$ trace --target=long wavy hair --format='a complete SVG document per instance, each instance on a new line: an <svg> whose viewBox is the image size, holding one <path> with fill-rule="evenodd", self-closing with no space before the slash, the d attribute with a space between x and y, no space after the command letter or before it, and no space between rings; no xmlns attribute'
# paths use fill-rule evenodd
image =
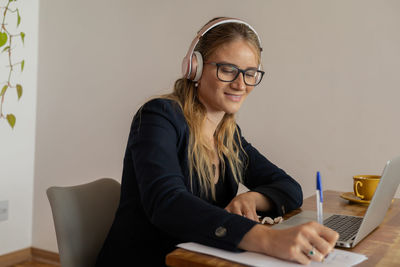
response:
<svg viewBox="0 0 400 267"><path fill-rule="evenodd" d="M215 184L213 180L214 173L212 161L212 157L214 149L202 134L202 126L206 118L206 108L199 100L196 86L194 82L185 78L181 78L175 81L173 92L162 97L174 100L181 106L184 115L189 127L189 135L188 158L190 181L193 189L193 180L196 174L201 192L208 197L210 191L213 200L216 200L215 191ZM214 136L217 152L221 167L221 174L225 173L226 164L228 164L231 170L235 181L238 183L242 181L247 158L241 144L235 118L235 114L225 114L215 131ZM201 53L205 62L221 45L238 40L245 40L254 47L257 52L258 64L260 64L261 48L256 34L248 27L244 24L234 23L226 23L217 26L208 31L200 40L194 49ZM244 158L240 158L240 151L243 151Z"/></svg>

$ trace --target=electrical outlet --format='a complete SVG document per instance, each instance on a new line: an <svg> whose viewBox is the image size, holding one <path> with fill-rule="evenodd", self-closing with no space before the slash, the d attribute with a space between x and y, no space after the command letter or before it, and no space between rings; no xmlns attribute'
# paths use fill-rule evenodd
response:
<svg viewBox="0 0 400 267"><path fill-rule="evenodd" d="M6 201L0 201L0 221L3 221L8 220L8 210L9 212L8 205L8 200L4 200Z"/></svg>

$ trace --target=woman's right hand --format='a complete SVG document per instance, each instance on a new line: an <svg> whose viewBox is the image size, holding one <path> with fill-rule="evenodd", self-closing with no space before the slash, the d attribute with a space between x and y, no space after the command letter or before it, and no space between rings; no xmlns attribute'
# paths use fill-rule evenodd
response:
<svg viewBox="0 0 400 267"><path fill-rule="evenodd" d="M316 261L321 261L332 251L339 236L339 234L331 229L324 226L316 222L311 222L285 229L275 229L259 224L255 225L249 232L245 234L238 247L242 249L266 254L275 257L304 264L309 264L311 260ZM310 256L310 251L314 252Z"/></svg>

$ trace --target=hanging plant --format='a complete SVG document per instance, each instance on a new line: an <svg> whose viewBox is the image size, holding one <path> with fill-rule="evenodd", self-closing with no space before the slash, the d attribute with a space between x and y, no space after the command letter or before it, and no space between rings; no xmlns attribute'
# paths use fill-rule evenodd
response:
<svg viewBox="0 0 400 267"><path fill-rule="evenodd" d="M11 90L16 90L17 94L18 100L22 97L23 89L22 84L16 83L12 80L12 74L17 70L23 72L25 63L25 59L17 62L16 63L13 57L13 51L16 46L16 42L21 42L24 46L25 32L12 32L9 25L15 25L17 30L21 22L21 17L16 4L17 0L7 0L5 6L0 6L2 17L0 17L1 22L0 37L0 46L1 54L6 53L8 61L5 66L3 66L3 60L1 63L0 67L4 67L9 68L7 79L8 80L2 81L0 77L0 89L1 87L0 95L1 99L0 106L0 120L6 119L10 126L14 128L16 121L15 115L11 113L5 115L3 112L3 106L7 92ZM10 24L11 21L16 24Z"/></svg>

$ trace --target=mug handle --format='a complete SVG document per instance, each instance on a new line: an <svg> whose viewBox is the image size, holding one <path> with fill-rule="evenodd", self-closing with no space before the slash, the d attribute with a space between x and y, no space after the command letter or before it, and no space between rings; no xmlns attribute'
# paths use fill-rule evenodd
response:
<svg viewBox="0 0 400 267"><path fill-rule="evenodd" d="M363 184L361 181L356 181L356 183L354 187L354 190L356 194L356 196L360 198L360 199L364 199L364 195L361 195L358 191L358 186L361 186L362 188Z"/></svg>

